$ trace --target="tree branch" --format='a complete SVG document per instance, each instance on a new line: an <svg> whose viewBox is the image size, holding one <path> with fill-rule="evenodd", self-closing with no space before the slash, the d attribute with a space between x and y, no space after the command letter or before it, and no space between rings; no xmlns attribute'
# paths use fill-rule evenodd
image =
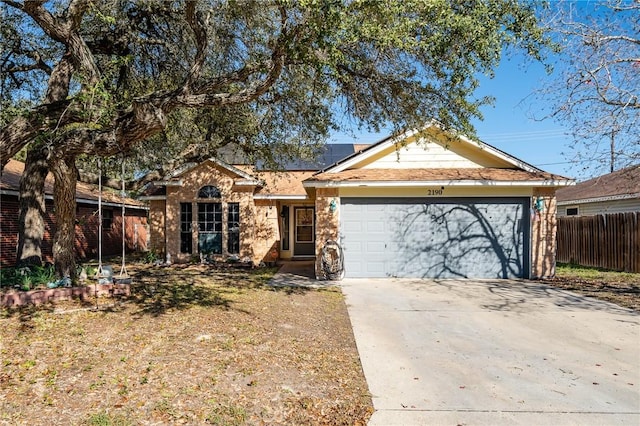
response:
<svg viewBox="0 0 640 426"><path fill-rule="evenodd" d="M206 53L208 42L206 27L206 22L203 21L202 14L196 10L197 1L188 1L186 7L185 13L186 19L194 35L196 43L197 50L192 67L186 80L183 86L183 93L190 93L194 82L200 78L201 73L206 57Z"/></svg>

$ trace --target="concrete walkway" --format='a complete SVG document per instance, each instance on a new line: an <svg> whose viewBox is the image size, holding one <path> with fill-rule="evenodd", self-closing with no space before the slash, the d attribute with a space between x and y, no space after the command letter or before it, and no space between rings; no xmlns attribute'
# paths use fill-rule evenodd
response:
<svg viewBox="0 0 640 426"><path fill-rule="evenodd" d="M614 305L530 282L510 281L439 281L384 279L346 279L341 282L363 367L376 410L369 425L640 425L640 318L638 314Z"/></svg>
<svg viewBox="0 0 640 426"><path fill-rule="evenodd" d="M268 284L275 287L293 287L316 288L323 288L337 285L340 283L333 281L321 281L315 279L315 268L314 270L315 260L308 261L283 261L278 271Z"/></svg>

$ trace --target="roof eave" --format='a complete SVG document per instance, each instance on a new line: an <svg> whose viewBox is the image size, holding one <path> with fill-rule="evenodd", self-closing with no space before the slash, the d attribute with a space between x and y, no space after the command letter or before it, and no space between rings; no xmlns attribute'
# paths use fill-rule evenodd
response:
<svg viewBox="0 0 640 426"><path fill-rule="evenodd" d="M613 201L640 198L640 193L636 193L632 194L626 194L606 196L587 198L583 199L565 200L556 202L559 205L565 205L584 204L600 202Z"/></svg>
<svg viewBox="0 0 640 426"><path fill-rule="evenodd" d="M170 186L179 187L183 186L183 181L181 180L165 180L161 181L155 181L151 183L157 186Z"/></svg>
<svg viewBox="0 0 640 426"><path fill-rule="evenodd" d="M495 187L499 186L506 187L558 187L571 185L572 181L568 180L546 180L542 181L536 180L508 181L484 180L440 180L418 181L363 181L304 181L303 186L307 188L360 187L412 187L435 186L470 186L474 187L481 186L490 186Z"/></svg>
<svg viewBox="0 0 640 426"><path fill-rule="evenodd" d="M256 194L253 198L257 200L307 200L311 199L306 195L302 195L292 194L289 195L285 194Z"/></svg>

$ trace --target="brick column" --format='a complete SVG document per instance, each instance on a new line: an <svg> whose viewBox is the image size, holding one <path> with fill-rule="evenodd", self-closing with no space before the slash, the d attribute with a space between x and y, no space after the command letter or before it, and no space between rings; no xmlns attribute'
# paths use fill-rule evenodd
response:
<svg viewBox="0 0 640 426"><path fill-rule="evenodd" d="M556 236L557 228L555 188L534 188L533 193L532 206L535 213L532 218L531 231L531 278L535 279L552 278L555 274ZM539 212L536 208L538 198L543 201L543 210Z"/></svg>
<svg viewBox="0 0 640 426"><path fill-rule="evenodd" d="M339 227L340 203L339 192L337 188L316 188L316 200L315 204L316 212L316 252L315 272L317 280L322 278L322 250L327 240L339 241ZM335 201L335 211L331 211L331 202Z"/></svg>

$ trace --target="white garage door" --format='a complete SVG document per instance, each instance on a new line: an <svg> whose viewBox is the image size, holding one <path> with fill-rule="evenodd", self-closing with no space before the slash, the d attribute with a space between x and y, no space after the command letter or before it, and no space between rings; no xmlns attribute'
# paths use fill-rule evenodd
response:
<svg viewBox="0 0 640 426"><path fill-rule="evenodd" d="M341 243L345 254L345 277L390 277L463 278L519 278L528 277L529 263L529 198L484 198L414 199L342 198L341 203Z"/></svg>

